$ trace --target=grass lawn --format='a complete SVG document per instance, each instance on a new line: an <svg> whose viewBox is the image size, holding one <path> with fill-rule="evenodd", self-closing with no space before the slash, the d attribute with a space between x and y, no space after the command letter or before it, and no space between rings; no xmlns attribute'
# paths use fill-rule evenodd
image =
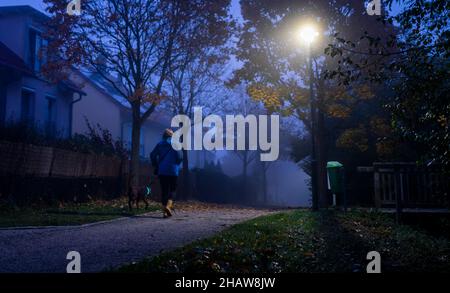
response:
<svg viewBox="0 0 450 293"><path fill-rule="evenodd" d="M151 201L148 209L144 209L144 203L140 203L141 208L138 210L134 209L130 212L128 209L128 198L121 198L119 199L104 201L95 201L79 204L72 203L57 207L42 207L36 206L20 208L4 205L0 205L0 227L44 226L77 225L113 219L126 216L131 216L157 210L160 207Z"/></svg>
<svg viewBox="0 0 450 293"><path fill-rule="evenodd" d="M375 250L381 254L382 272L394 271L419 271L450 272L450 243L448 238L435 236L405 225L396 225L391 217L381 213L355 211L344 214L336 211L312 212L305 210L297 210L258 218L232 227L213 237L195 242L172 252L166 252L159 256L120 268L119 272L252 272L256 273L273 272L365 272L367 264L366 256L369 251Z"/></svg>

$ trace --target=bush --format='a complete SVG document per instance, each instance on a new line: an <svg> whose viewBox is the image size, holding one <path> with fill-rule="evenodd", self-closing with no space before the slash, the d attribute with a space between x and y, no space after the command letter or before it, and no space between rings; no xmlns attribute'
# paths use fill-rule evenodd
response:
<svg viewBox="0 0 450 293"><path fill-rule="evenodd" d="M4 125L0 126L0 140L23 143L31 144L39 146L45 146L85 153L89 153L100 154L108 156L128 157L128 152L124 147L122 141L115 141L108 129L104 129L98 124L95 128L86 120L89 130L86 135L76 134L70 138L62 138L60 133L55 135L49 136L36 124L32 124L20 122L9 122Z"/></svg>

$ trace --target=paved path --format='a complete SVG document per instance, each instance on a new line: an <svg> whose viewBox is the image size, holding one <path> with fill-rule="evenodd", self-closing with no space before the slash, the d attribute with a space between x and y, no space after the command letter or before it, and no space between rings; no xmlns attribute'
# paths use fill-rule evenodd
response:
<svg viewBox="0 0 450 293"><path fill-rule="evenodd" d="M0 230L0 272L65 272L68 261L66 257L67 253L73 250L81 253L81 272L96 272L116 267L128 262L137 261L147 256L157 255L164 250L170 250L184 245L195 240L209 236L233 224L268 213L270 211L246 209L215 209L199 211L179 211L172 219L162 219L160 213L151 213L141 216L82 226L54 227L31 229Z"/></svg>

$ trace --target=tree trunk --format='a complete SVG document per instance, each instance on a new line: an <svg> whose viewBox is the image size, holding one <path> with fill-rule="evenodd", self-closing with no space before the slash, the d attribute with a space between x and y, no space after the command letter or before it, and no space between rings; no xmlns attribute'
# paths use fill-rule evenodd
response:
<svg viewBox="0 0 450 293"><path fill-rule="evenodd" d="M244 151L243 164L243 177L242 190L243 194L242 199L243 197L244 202L247 202L248 201L247 194L247 186L248 160L248 151Z"/></svg>
<svg viewBox="0 0 450 293"><path fill-rule="evenodd" d="M262 174L263 178L262 182L263 192L263 203L266 204L267 204L268 200L267 187L267 168L266 164L268 164L264 161L262 161Z"/></svg>
<svg viewBox="0 0 450 293"><path fill-rule="evenodd" d="M182 150L183 155L182 170L183 187L182 194L182 199L186 200L190 198L191 196L191 190L190 177L189 166L188 151L185 149Z"/></svg>
<svg viewBox="0 0 450 293"><path fill-rule="evenodd" d="M320 208L328 208L330 201L328 197L327 171L326 167L327 163L327 151L325 129L324 98L324 80L320 78L318 80L318 95L317 100L318 104L317 111L317 168L318 199L318 203Z"/></svg>
<svg viewBox="0 0 450 293"><path fill-rule="evenodd" d="M317 109L316 100L314 97L314 92L313 85L314 77L312 57L312 48L313 47L309 46L309 65L310 83L309 87L310 99L310 104L311 142L311 180L312 202L312 210L316 212L319 208L318 183L317 152L317 139L318 139L316 126L317 114Z"/></svg>
<svg viewBox="0 0 450 293"><path fill-rule="evenodd" d="M318 184L318 188L319 208L327 208L329 205L328 193L327 180L327 174L326 163L327 165L325 138L324 116L323 111L320 110L321 106L318 111L317 128L318 137L317 142L317 172L318 176L317 180ZM319 104L323 100L319 98Z"/></svg>
<svg viewBox="0 0 450 293"><path fill-rule="evenodd" d="M133 105L132 129L131 155L130 170L130 178L129 183L133 186L139 186L139 175L140 175L139 171L140 151L140 140L141 126L140 115L139 111L140 111L139 106ZM135 108L139 108L136 110Z"/></svg>

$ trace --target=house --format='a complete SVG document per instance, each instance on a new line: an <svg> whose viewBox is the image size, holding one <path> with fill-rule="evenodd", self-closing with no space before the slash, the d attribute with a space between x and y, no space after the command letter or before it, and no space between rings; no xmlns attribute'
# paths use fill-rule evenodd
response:
<svg viewBox="0 0 450 293"><path fill-rule="evenodd" d="M39 58L43 55L41 48L45 48L46 40L42 37L45 32L45 22L48 16L29 6L8 6L0 8L0 123L13 122L22 122L35 126L44 131L49 136L70 137L72 127L72 108L83 92L69 81L54 83L48 82L42 74L41 70L46 58Z"/></svg>
<svg viewBox="0 0 450 293"><path fill-rule="evenodd" d="M73 110L72 133L77 134L85 134L89 132L89 125L107 130L111 133L113 139L123 142L125 146L129 149L131 148L132 115L130 106L127 100L117 92L110 82L104 79L99 73L91 72L87 70L74 70L70 77L71 81L81 87L83 91L86 95L78 102L74 105ZM142 126L141 130L140 149L140 156L147 159L154 146L161 140L161 136L164 130L170 126L171 118L169 113L156 109Z"/></svg>
<svg viewBox="0 0 450 293"><path fill-rule="evenodd" d="M89 125L107 130L111 133L113 139L123 142L126 147L131 148L132 115L129 103L117 92L113 86L98 73L81 70L73 69L68 80L54 84L47 82L40 72L45 59L39 56L46 44L46 40L42 37L45 32L45 23L48 18L45 14L29 6L9 6L0 8L0 123L13 122L24 122L37 126L51 136L69 137L75 134L87 134L89 130ZM157 108L142 126L140 152L141 158L148 158L153 147L160 141L163 130L170 126L172 116L167 111ZM212 154L199 152L192 153L190 163L191 167L204 165L205 161L213 160Z"/></svg>
<svg viewBox="0 0 450 293"><path fill-rule="evenodd" d="M111 133L113 139L123 142L125 146L129 149L131 148L131 140L132 118L131 109L128 101L122 96L117 91L110 82L103 78L101 74L84 70L74 70L70 77L71 82L81 88L85 95L80 101L74 104L73 111L72 133L77 134L85 134L89 132L89 126L96 127L107 130ZM157 107L147 120L142 126L141 133L140 157L148 160L150 152L161 139L162 132L171 125L172 116L170 112L167 108ZM210 162L215 161L215 155L209 151L193 151L188 151L190 168L198 167L203 168L206 162ZM112 76L108 79L112 80Z"/></svg>

